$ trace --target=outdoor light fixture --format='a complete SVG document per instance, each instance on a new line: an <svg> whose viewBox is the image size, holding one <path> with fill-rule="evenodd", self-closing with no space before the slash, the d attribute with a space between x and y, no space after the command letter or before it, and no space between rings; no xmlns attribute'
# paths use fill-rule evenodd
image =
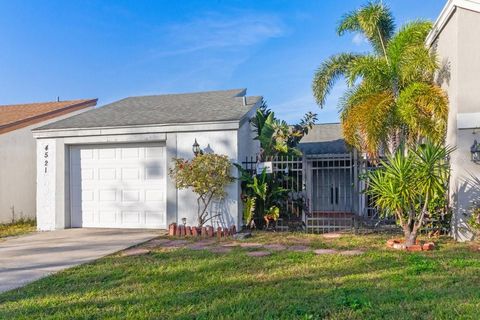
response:
<svg viewBox="0 0 480 320"><path fill-rule="evenodd" d="M475 163L479 163L480 161L480 145L477 141L476 139L475 139L473 144L470 149L471 155L471 160Z"/></svg>
<svg viewBox="0 0 480 320"><path fill-rule="evenodd" d="M195 156L201 155L202 153L202 151L199 144L198 143L196 139L195 140L193 146L192 145L192 150Z"/></svg>
<svg viewBox="0 0 480 320"><path fill-rule="evenodd" d="M186 226L187 218L183 217L182 220L183 225Z"/></svg>

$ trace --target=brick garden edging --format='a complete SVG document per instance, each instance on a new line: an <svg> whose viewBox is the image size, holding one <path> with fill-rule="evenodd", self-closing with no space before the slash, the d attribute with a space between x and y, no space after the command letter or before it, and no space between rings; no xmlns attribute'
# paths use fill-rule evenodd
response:
<svg viewBox="0 0 480 320"><path fill-rule="evenodd" d="M178 225L175 223L170 224L168 229L169 231L168 236L185 237L201 237L205 238L210 237L224 238L226 237L233 236L236 232L236 228L234 224L229 228L223 228L219 227L215 230L214 226L208 226L200 228L196 227L186 226L182 225Z"/></svg>
<svg viewBox="0 0 480 320"><path fill-rule="evenodd" d="M414 245L408 246L405 245L403 240L393 239L389 239L387 242L387 247L399 250L414 251L429 251L434 249L434 243L432 242L427 242L423 243L416 241L418 242Z"/></svg>

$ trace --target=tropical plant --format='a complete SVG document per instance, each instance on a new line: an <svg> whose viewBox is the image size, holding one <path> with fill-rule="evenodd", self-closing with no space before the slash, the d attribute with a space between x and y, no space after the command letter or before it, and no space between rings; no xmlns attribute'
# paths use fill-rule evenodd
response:
<svg viewBox="0 0 480 320"><path fill-rule="evenodd" d="M197 194L197 226L201 227L210 220L222 214L210 215L208 209L213 200L222 200L227 194L225 188L234 181L234 177L230 176L231 163L227 156L214 154L199 154L191 160L187 160L182 158L173 158L174 166L170 169L169 174L175 182L178 189L190 189Z"/></svg>
<svg viewBox="0 0 480 320"><path fill-rule="evenodd" d="M256 198L253 196L247 196L245 199L244 203L243 214L243 218L246 226L250 228L254 228L255 226L254 219Z"/></svg>
<svg viewBox="0 0 480 320"><path fill-rule="evenodd" d="M477 203L473 209L472 209L470 217L468 220L468 223L470 226L476 233L480 233L480 207Z"/></svg>
<svg viewBox="0 0 480 320"><path fill-rule="evenodd" d="M448 100L443 90L434 83L434 75L439 66L436 55L425 47L425 40L432 27L430 22L421 20L408 23L403 26L395 34L395 25L391 10L380 2L375 1L347 14L342 18L337 28L337 33L341 36L348 32L352 32L363 35L373 48L368 54L342 53L333 56L323 62L315 73L312 88L317 104L323 107L327 96L338 79L344 77L349 88L340 100L339 108L344 136L347 142L358 149L376 156L380 150L388 150L392 153L403 143L416 143L425 138L438 143L444 139L448 109Z"/></svg>
<svg viewBox="0 0 480 320"><path fill-rule="evenodd" d="M268 157L279 155L289 155L298 156L302 153L296 148L303 136L307 134L317 120L317 115L311 112L306 113L300 122L300 123L290 126L284 121L276 118L274 112L269 109L268 108L264 100L261 107L257 111L254 118L251 121L256 135L255 139L260 141L261 155L262 160Z"/></svg>
<svg viewBox="0 0 480 320"><path fill-rule="evenodd" d="M378 169L371 171L367 174L368 184L366 193L371 195L375 204L384 216L394 216L397 222L403 229L406 246L415 244L418 232L422 226L430 206L441 198L446 197L447 184L449 171L448 156L454 150L441 144L428 141L416 147L412 147L404 149L400 148L395 153L388 156L386 160L382 161Z"/></svg>
<svg viewBox="0 0 480 320"><path fill-rule="evenodd" d="M268 229L271 221L275 222L279 219L280 213L280 209L276 206L271 206L266 212L264 216L264 220L266 224L266 229Z"/></svg>
<svg viewBox="0 0 480 320"><path fill-rule="evenodd" d="M275 213L274 216L278 218L280 211L279 207L285 200L289 191L283 188L277 177L271 174L267 174L265 168L260 175L253 175L239 165L236 165L240 173L239 179L242 181L242 197L244 204L243 213L244 211L244 222L247 227L255 227L254 219L255 217L255 213L257 213L257 220L265 219L265 217L274 213L276 207L278 210L278 217Z"/></svg>

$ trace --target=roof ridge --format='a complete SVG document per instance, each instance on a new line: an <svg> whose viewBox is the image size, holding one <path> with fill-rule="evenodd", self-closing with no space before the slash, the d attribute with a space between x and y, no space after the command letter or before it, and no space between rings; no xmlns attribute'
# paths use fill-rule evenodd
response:
<svg viewBox="0 0 480 320"><path fill-rule="evenodd" d="M246 88L235 88L233 89L215 90L205 91L187 92L177 93L173 93L153 94L149 95L129 96L127 97L120 100L134 98L157 97L162 96L170 96L189 95L204 94L217 93L236 92L240 93L247 90ZM236 95L231 96L236 98Z"/></svg>

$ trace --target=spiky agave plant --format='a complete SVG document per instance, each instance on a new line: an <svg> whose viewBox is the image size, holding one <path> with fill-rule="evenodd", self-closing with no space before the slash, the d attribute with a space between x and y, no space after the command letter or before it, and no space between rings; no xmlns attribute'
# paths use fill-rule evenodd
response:
<svg viewBox="0 0 480 320"><path fill-rule="evenodd" d="M431 204L439 198L446 197L449 170L448 157L453 149L438 143L427 142L414 148L400 149L393 154L388 156L386 160L381 162L381 166L376 170L367 173L368 185L366 193L371 195L375 204L384 216L394 216L397 222L403 229L406 246L415 244L418 232L422 226Z"/></svg>
<svg viewBox="0 0 480 320"><path fill-rule="evenodd" d="M448 112L448 99L443 90L434 83L434 74L439 67L435 53L428 50L424 45L425 39L432 27L429 21L415 21L402 26L395 34L395 26L392 14L388 7L379 2L371 2L359 9L349 13L342 18L337 29L339 36L349 32L361 33L372 46L372 51L366 54L342 53L332 56L321 64L315 74L313 82L313 91L317 104L323 107L327 96L338 79L344 77L349 88L340 101L339 109L345 139L351 145L372 155L377 155L380 149L389 150L393 153L402 143L409 142L413 144L426 138L439 143L444 137Z"/></svg>

